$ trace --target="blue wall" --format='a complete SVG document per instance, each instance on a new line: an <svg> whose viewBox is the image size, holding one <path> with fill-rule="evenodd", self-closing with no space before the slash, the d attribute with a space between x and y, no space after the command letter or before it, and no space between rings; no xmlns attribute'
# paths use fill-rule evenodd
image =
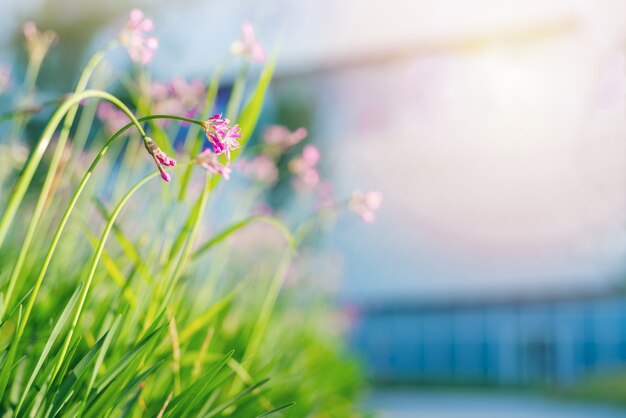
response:
<svg viewBox="0 0 626 418"><path fill-rule="evenodd" d="M626 299L613 296L542 302L531 301L501 304L446 305L369 307L363 310L352 331L351 342L353 349L360 354L374 379L505 384L521 384L544 383L567 384L592 372L612 371L626 365Z"/></svg>

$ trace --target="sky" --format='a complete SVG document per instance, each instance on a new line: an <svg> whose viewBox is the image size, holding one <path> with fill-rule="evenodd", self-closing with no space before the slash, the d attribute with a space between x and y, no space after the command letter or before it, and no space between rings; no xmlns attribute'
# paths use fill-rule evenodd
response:
<svg viewBox="0 0 626 418"><path fill-rule="evenodd" d="M278 76L295 80L306 77L319 87L311 98L318 106L319 141L330 166L338 194L347 195L354 189L383 191L385 198L376 223L362 226L355 218L341 217L332 243L344 253L345 278L341 294L348 300L387 298L460 298L570 291L608 287L620 281L625 267L626 183L624 107L624 63L626 4L618 0L595 1L573 0L539 1L455 0L437 1L389 0L385 2L343 1L238 0L225 2L196 0L185 2L136 2L152 16L160 33L160 48L151 70L163 79L175 72L192 77L202 76L217 58L227 53L229 41L237 37L241 21L254 21L261 41L279 54ZM6 44L25 18L44 9L47 23L67 25L100 13L108 17L102 33L91 41L100 45L123 21L131 2L115 1L105 4L75 0L5 0L0 8L0 38Z"/></svg>

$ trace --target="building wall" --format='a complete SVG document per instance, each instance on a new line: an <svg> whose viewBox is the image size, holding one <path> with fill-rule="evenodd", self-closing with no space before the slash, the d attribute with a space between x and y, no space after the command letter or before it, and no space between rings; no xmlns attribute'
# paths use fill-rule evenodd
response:
<svg viewBox="0 0 626 418"><path fill-rule="evenodd" d="M495 305L410 307L390 310L380 309L366 310L357 321L352 334L352 346L363 358L374 379L452 383L481 383L511 385L541 383L567 385L588 374L613 371L626 366L626 299L614 297L581 300Z"/></svg>

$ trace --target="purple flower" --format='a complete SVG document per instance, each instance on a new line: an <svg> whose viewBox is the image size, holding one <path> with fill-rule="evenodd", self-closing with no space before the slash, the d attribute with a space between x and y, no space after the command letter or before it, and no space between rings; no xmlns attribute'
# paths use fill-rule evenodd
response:
<svg viewBox="0 0 626 418"><path fill-rule="evenodd" d="M9 88L11 84L10 74L10 70L6 67L0 66L0 95L7 91Z"/></svg>
<svg viewBox="0 0 626 418"><path fill-rule="evenodd" d="M165 154L156 144L150 137L146 137L144 141L144 145L149 154L153 157L155 163L161 174L161 176L165 181L169 182L171 179L170 175L164 170L163 166L176 166L176 161Z"/></svg>
<svg viewBox="0 0 626 418"><path fill-rule="evenodd" d="M173 78L167 85L159 83L153 83L151 86L152 112L156 114L169 114L186 115L190 117L202 106L205 96L205 87L203 83L199 81L188 82L181 78Z"/></svg>
<svg viewBox="0 0 626 418"><path fill-rule="evenodd" d="M253 25L249 22L244 22L242 26L242 40L234 42L231 46L231 52L235 55L240 55L246 57L259 63L265 61L266 57L263 48L257 41Z"/></svg>
<svg viewBox="0 0 626 418"><path fill-rule="evenodd" d="M278 179L278 171L275 162L270 158L264 155L259 155L251 160L242 162L241 169L244 174L262 183L272 184Z"/></svg>
<svg viewBox="0 0 626 418"><path fill-rule="evenodd" d="M109 102L103 101L98 104L97 111L96 113L99 119L102 121L107 132L111 135L115 133L124 126L129 123L129 119L127 115L122 111L114 105Z"/></svg>
<svg viewBox="0 0 626 418"><path fill-rule="evenodd" d="M237 140L242 137L238 123L230 127L230 119L222 118L221 114L216 114L203 122L202 125L207 137L213 148L213 152L218 155L225 153L229 162L230 162L230 151L239 148L240 144Z"/></svg>
<svg viewBox="0 0 626 418"><path fill-rule="evenodd" d="M142 11L138 9L133 9L130 14L129 19L124 29L120 32L119 37L120 43L127 48L131 60L138 63L147 64L151 61L158 46L158 41L156 37L148 36L146 32L151 32L154 28L153 20L145 17Z"/></svg>
<svg viewBox="0 0 626 418"><path fill-rule="evenodd" d="M301 156L294 159L289 162L289 170L296 175L296 187L304 189L310 189L316 187L320 180L320 176L316 168L317 163L319 162L320 156L319 152L315 146L311 145L306 145L303 150Z"/></svg>
<svg viewBox="0 0 626 418"><path fill-rule="evenodd" d="M360 216L364 222L369 223L373 222L375 219L375 213L380 207L382 203L382 193L375 191L365 192L355 191L352 196L348 204L348 208Z"/></svg>
<svg viewBox="0 0 626 418"><path fill-rule="evenodd" d="M263 140L268 144L284 149L294 146L304 139L308 134L307 130L301 127L292 132L287 127L280 125L271 125L264 130L263 135Z"/></svg>
<svg viewBox="0 0 626 418"><path fill-rule="evenodd" d="M316 192L317 208L321 210L331 208L334 204L333 188L331 183L327 181L320 181L317 187Z"/></svg>
<svg viewBox="0 0 626 418"><path fill-rule="evenodd" d="M222 164L218 160L218 154L214 153L211 149L207 148L196 157L196 162L202 167L211 173L223 175L224 179L228 180L230 175L231 168Z"/></svg>

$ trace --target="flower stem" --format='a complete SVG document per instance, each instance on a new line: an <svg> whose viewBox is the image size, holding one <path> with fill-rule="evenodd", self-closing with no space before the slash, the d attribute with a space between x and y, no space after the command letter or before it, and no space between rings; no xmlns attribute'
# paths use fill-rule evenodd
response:
<svg viewBox="0 0 626 418"><path fill-rule="evenodd" d="M133 186L124 196L117 205L111 214L100 239L99 244L94 255L85 284L81 290L76 310L73 317L70 327L67 333L56 364L51 380L53 380L63 364L76 327L78 323L88 294L100 259L110 232L118 216L125 204L136 191L150 180L158 176L159 172L154 172L145 177Z"/></svg>
<svg viewBox="0 0 626 418"><path fill-rule="evenodd" d="M49 142L55 129L62 118L71 106L86 98L97 97L109 100L116 105L126 113L144 136L146 135L141 126L130 110L116 97L102 91L90 90L74 96L66 101L55 113L46 128L35 151L32 155L3 216L2 221L0 240L4 239L19 205L45 149ZM8 282L4 306L7 307L11 300L16 284L32 242L35 236L36 230L43 213L54 178L55 171L61 159L64 147L58 144L56 149L37 202L29 223L28 228ZM4 314L4 309L0 314L0 320Z"/></svg>
<svg viewBox="0 0 626 418"><path fill-rule="evenodd" d="M281 288L288 271L294 252L290 246L284 252L264 299L255 324L242 359L243 361L247 361L247 367L250 369L266 331L268 325ZM242 384L242 380L236 380L231 387L229 392L231 396L238 392L241 388Z"/></svg>
<svg viewBox="0 0 626 418"><path fill-rule="evenodd" d="M175 119L192 123L201 126L201 121L197 121L192 119L176 116L166 115L152 115L141 118L138 120L133 116L130 118L134 121L122 128L114 135L109 139L98 154L85 174L69 203L63 216L56 230L40 271L30 295L15 335L12 341L12 345L7 356L3 367L8 372L0 371L0 400L3 397L14 360L17 348L24 331L46 273L69 217L100 159L104 156L111 144L125 131L132 126L137 126L141 133L145 135L138 121L144 121L152 119L163 118ZM83 93L86 94L90 93L90 90ZM6 302L3 306L7 307Z"/></svg>
<svg viewBox="0 0 626 418"><path fill-rule="evenodd" d="M231 96L227 106L226 113L226 117L232 120L236 120L239 114L239 110L243 99L243 94L245 89L245 85L249 66L248 62L244 62L240 68L238 75L233 84Z"/></svg>
<svg viewBox="0 0 626 418"><path fill-rule="evenodd" d="M215 186L215 177L208 173L207 173L203 190L196 207L191 224L191 227L186 240L180 257L169 282L163 299L159 311L165 308L173 293L176 285L184 269L191 258L191 251L199 229L200 222L204 214L208 200L209 195Z"/></svg>

